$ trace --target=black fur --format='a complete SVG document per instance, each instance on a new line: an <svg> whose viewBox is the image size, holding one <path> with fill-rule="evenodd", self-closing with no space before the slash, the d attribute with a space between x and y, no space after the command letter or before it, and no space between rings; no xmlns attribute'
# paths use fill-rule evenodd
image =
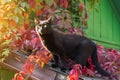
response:
<svg viewBox="0 0 120 80"><path fill-rule="evenodd" d="M66 59L65 61L66 56L72 60L75 61L76 64L81 64L83 66L87 65L88 61L88 59L91 55L94 66L95 64L96 69L101 75L106 76L110 76L110 74L103 70L100 65L98 61L97 51L96 46L96 44L89 39L83 36L72 34L68 34L64 33L52 28L51 25L50 21L48 21L50 20L46 21L42 23L40 22L36 23L36 30L38 34L42 40L42 41L44 45L53 55L55 62L56 65L61 68L66 68L67 66Z"/></svg>

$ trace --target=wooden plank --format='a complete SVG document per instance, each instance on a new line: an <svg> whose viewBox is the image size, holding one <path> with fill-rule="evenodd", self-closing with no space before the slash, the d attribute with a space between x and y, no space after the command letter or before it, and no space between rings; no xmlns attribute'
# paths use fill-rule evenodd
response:
<svg viewBox="0 0 120 80"><path fill-rule="evenodd" d="M0 67L1 66L12 71L17 72L21 71L23 66L26 59L20 55L14 54L16 53L11 53L7 60L4 62L0 63ZM54 80L56 75L56 72L49 70L45 68L42 69L38 67L36 70L35 68L35 70L32 75L31 75L29 80Z"/></svg>
<svg viewBox="0 0 120 80"><path fill-rule="evenodd" d="M67 75L65 73L57 71L53 71L53 70L49 68L49 66L44 67L46 68L41 69L39 68L35 69L35 70L28 80L66 80ZM4 63L0 63L1 66L7 69L17 72L19 72L22 68L24 61L25 58L24 58L20 56L16 56L15 52L13 55L12 53ZM92 78L94 77L91 78L91 77L82 76L82 79L89 80L104 80L106 79L96 77ZM80 78L79 80L81 80Z"/></svg>

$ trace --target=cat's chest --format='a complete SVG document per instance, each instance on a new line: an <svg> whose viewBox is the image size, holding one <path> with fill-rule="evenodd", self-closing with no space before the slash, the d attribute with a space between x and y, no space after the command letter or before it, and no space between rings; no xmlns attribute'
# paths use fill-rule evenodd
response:
<svg viewBox="0 0 120 80"><path fill-rule="evenodd" d="M54 47L55 49L54 42L53 44L52 39L46 39L48 40L42 39L42 43L45 49L47 50L51 53L55 52L54 51Z"/></svg>

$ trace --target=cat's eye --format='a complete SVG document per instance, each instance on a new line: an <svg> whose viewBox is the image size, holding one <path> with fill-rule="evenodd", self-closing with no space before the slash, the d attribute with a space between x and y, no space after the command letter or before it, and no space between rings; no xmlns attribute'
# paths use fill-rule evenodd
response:
<svg viewBox="0 0 120 80"><path fill-rule="evenodd" d="M45 28L48 26L44 25L44 29Z"/></svg>

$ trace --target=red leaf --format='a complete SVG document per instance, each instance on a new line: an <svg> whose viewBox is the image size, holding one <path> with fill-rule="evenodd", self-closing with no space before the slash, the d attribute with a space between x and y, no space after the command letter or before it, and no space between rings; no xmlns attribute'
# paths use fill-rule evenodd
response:
<svg viewBox="0 0 120 80"><path fill-rule="evenodd" d="M68 6L68 0L64 0L64 8L67 8Z"/></svg>
<svg viewBox="0 0 120 80"><path fill-rule="evenodd" d="M26 63L25 63L23 67L23 70L26 74L31 73L29 74L33 73L34 67L34 65L32 63L28 62Z"/></svg>
<svg viewBox="0 0 120 80"><path fill-rule="evenodd" d="M30 55L29 57L28 55L28 60L31 62L35 62L36 59L34 55Z"/></svg>
<svg viewBox="0 0 120 80"><path fill-rule="evenodd" d="M33 8L34 8L36 4L35 1L36 0L28 0L29 5Z"/></svg>
<svg viewBox="0 0 120 80"><path fill-rule="evenodd" d="M57 5L59 2L59 0L54 0Z"/></svg>
<svg viewBox="0 0 120 80"><path fill-rule="evenodd" d="M93 77L94 75L94 71L90 69L87 69L87 74L86 72L87 76L89 76Z"/></svg>
<svg viewBox="0 0 120 80"><path fill-rule="evenodd" d="M36 53L36 58L39 59L39 63L38 64L42 62L46 63L46 64L52 59L52 55L46 51L44 50L39 52L38 50Z"/></svg>
<svg viewBox="0 0 120 80"><path fill-rule="evenodd" d="M12 20L8 20L9 24L11 27L15 27L16 26L16 22L15 21L11 19Z"/></svg>
<svg viewBox="0 0 120 80"><path fill-rule="evenodd" d="M104 46L99 45L98 44L97 49L104 50L105 50L104 47Z"/></svg>
<svg viewBox="0 0 120 80"><path fill-rule="evenodd" d="M88 68L94 71L95 66L93 65L91 57L88 58L89 67Z"/></svg>
<svg viewBox="0 0 120 80"><path fill-rule="evenodd" d="M67 80L78 80L79 79L79 75L75 70L71 70L72 71L70 72L74 74L69 74L69 77L68 75Z"/></svg>
<svg viewBox="0 0 120 80"><path fill-rule="evenodd" d="M117 56L113 54L108 54L104 57L107 59L112 62L117 60Z"/></svg>
<svg viewBox="0 0 120 80"><path fill-rule="evenodd" d="M99 50L97 50L98 57L99 63L102 59L102 55L103 56L102 52Z"/></svg>
<svg viewBox="0 0 120 80"><path fill-rule="evenodd" d="M82 25L85 25L86 24L86 20L83 16L82 21Z"/></svg>
<svg viewBox="0 0 120 80"><path fill-rule="evenodd" d="M60 0L60 7L62 7L67 8L68 6L68 0Z"/></svg>
<svg viewBox="0 0 120 80"><path fill-rule="evenodd" d="M18 73L17 72L12 80L24 80L24 76L23 78L22 74Z"/></svg>
<svg viewBox="0 0 120 80"><path fill-rule="evenodd" d="M29 21L25 21L24 24L24 28L27 29L28 29L30 25Z"/></svg>
<svg viewBox="0 0 120 80"><path fill-rule="evenodd" d="M84 2L83 4L82 2L79 4L80 12L84 12L83 11L85 8Z"/></svg>
<svg viewBox="0 0 120 80"><path fill-rule="evenodd" d="M31 44L34 50L36 48L41 48L42 46L39 38L35 38L31 40Z"/></svg>
<svg viewBox="0 0 120 80"><path fill-rule="evenodd" d="M74 68L72 69L67 77L67 80L78 80L80 78L78 77L82 75L81 69L83 67L79 64L76 64L72 67Z"/></svg>
<svg viewBox="0 0 120 80"><path fill-rule="evenodd" d="M17 79L18 80L24 80L24 77L20 74L18 74Z"/></svg>
<svg viewBox="0 0 120 80"><path fill-rule="evenodd" d="M10 39L10 36L9 35L5 35L5 39L8 40Z"/></svg>
<svg viewBox="0 0 120 80"><path fill-rule="evenodd" d="M85 66L84 67L82 70L82 72L84 75L93 77L95 73L94 74L94 70L90 69Z"/></svg>
<svg viewBox="0 0 120 80"><path fill-rule="evenodd" d="M44 10L44 8L42 8L38 10L37 9L36 14L37 16L41 16L43 14Z"/></svg>
<svg viewBox="0 0 120 80"><path fill-rule="evenodd" d="M112 54L118 55L118 51L114 49L110 48L112 49L110 49L107 51L114 53Z"/></svg>
<svg viewBox="0 0 120 80"><path fill-rule="evenodd" d="M85 13L85 18L88 19L89 17L87 10Z"/></svg>

